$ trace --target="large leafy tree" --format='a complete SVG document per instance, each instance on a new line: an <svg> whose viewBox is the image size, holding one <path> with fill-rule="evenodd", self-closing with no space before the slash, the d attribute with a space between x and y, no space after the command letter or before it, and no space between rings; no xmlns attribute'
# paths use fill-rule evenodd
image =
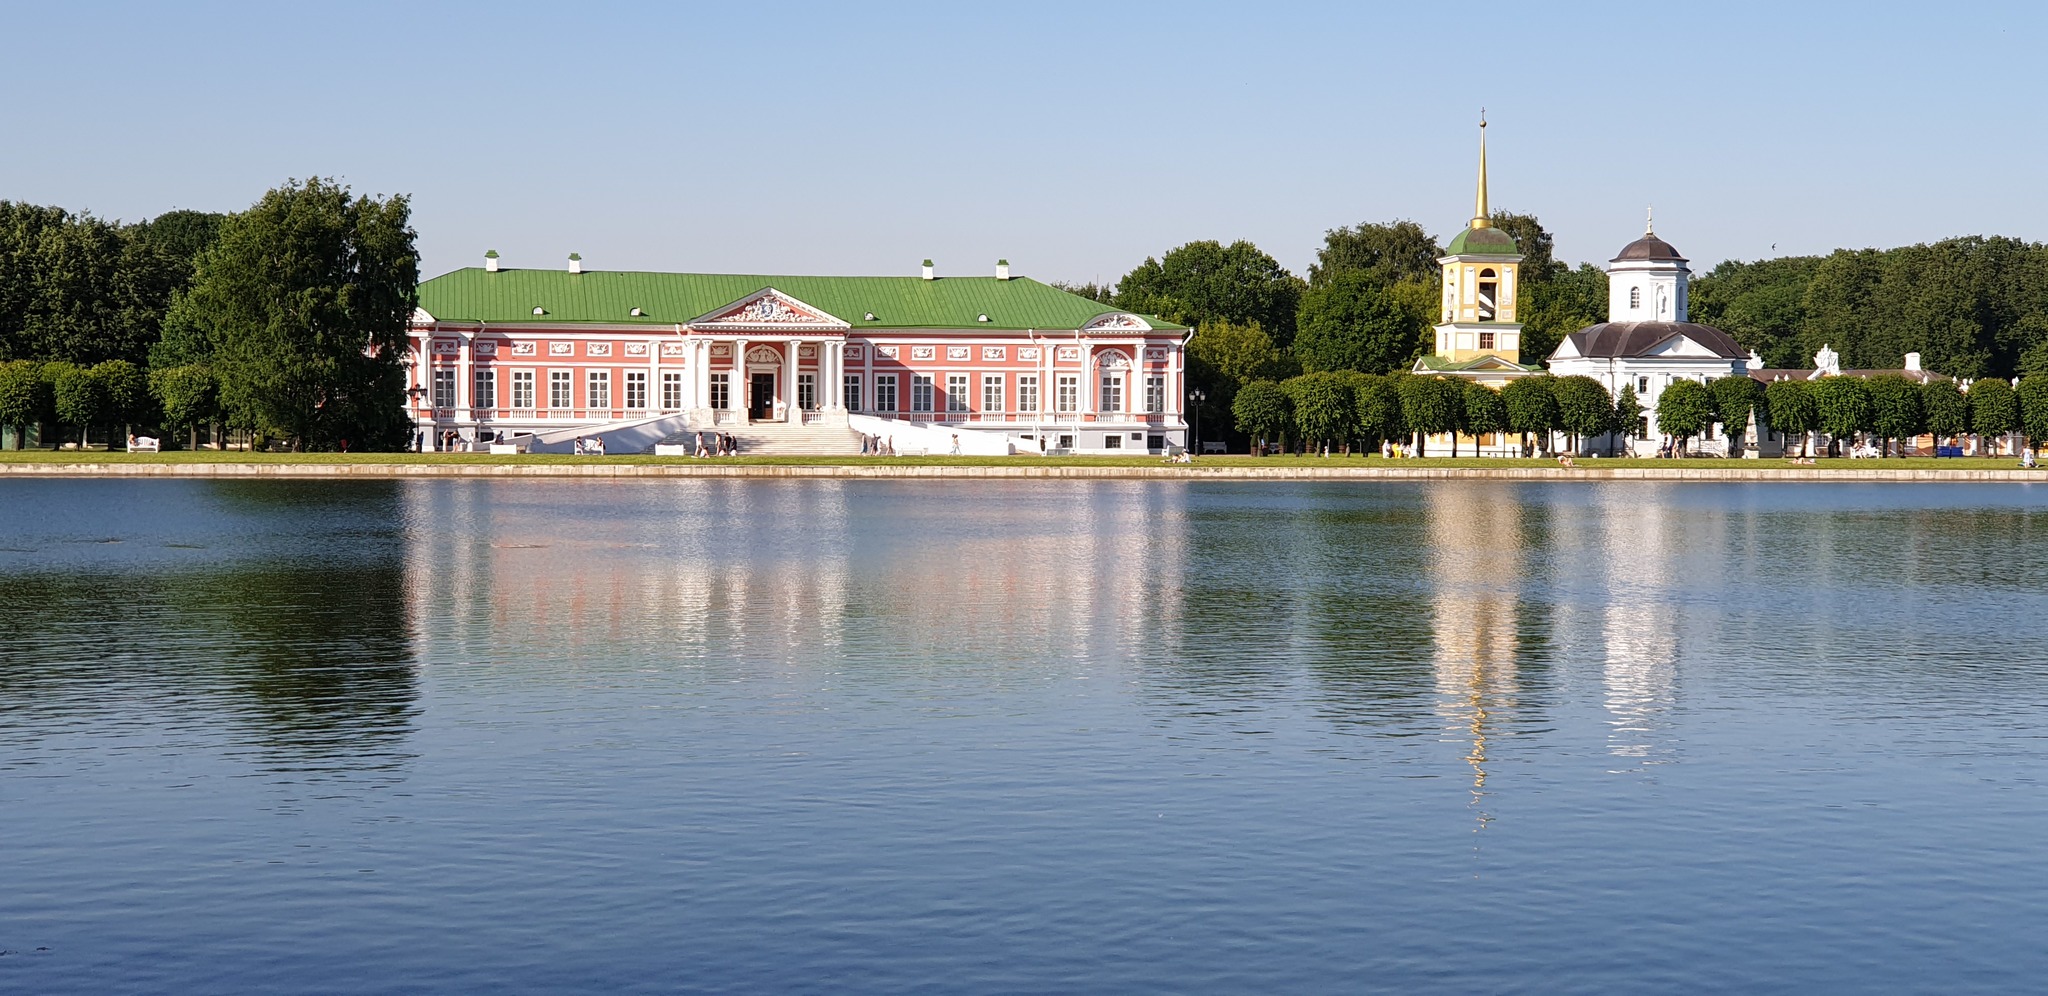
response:
<svg viewBox="0 0 2048 996"><path fill-rule="evenodd" d="M1519 269L1522 285L1541 284L1564 274L1567 269L1554 255L1554 236L1545 229L1536 216L1496 210L1489 214L1494 226L1514 238L1522 259Z"/></svg>
<svg viewBox="0 0 2048 996"><path fill-rule="evenodd" d="M1555 378L1547 376L1531 376L1511 380L1499 392L1506 412L1508 430L1522 434L1524 449L1528 446L1529 436L1534 433L1548 445L1548 435L1558 424L1559 418L1556 400L1553 389Z"/></svg>
<svg viewBox="0 0 2048 996"><path fill-rule="evenodd" d="M2037 376L2022 379L2015 391L2019 405L2021 429L2029 441L2030 446L2037 449L2048 442L2048 376Z"/></svg>
<svg viewBox="0 0 2048 996"><path fill-rule="evenodd" d="M27 428L51 419L54 415L54 402L50 382L44 377L41 365L29 360L0 361L0 429L11 428L16 432L16 448L25 448L27 444Z"/></svg>
<svg viewBox="0 0 2048 996"><path fill-rule="evenodd" d="M1310 288L1302 297L1293 352L1307 372L1349 370L1367 373L1388 373L1405 369L1414 362L1428 324L1426 316L1411 312L1392 291L1364 272L1341 272Z"/></svg>
<svg viewBox="0 0 2048 996"><path fill-rule="evenodd" d="M1408 430L1403 414L1399 384L1405 375L1391 374L1380 376L1369 376L1354 384L1355 406L1358 417L1358 428L1361 438L1375 442L1400 439Z"/></svg>
<svg viewBox="0 0 2048 996"><path fill-rule="evenodd" d="M1738 439L1746 436L1750 414L1763 406L1763 386L1747 375L1732 375L1716 378L1707 385L1713 397L1715 411L1729 437Z"/></svg>
<svg viewBox="0 0 2048 996"><path fill-rule="evenodd" d="M171 212L145 223L123 225L50 207L0 202L0 356L91 364L112 358L141 362L158 335L161 319L175 292L189 280L194 254L207 243L221 216L196 212Z"/></svg>
<svg viewBox="0 0 2048 996"><path fill-rule="evenodd" d="M1771 428L1784 435L1786 450L1792 450L1794 436L1801 438L1798 451L1804 454L1806 436L1820 427L1818 410L1810 382L1803 380L1772 381L1765 389L1765 404Z"/></svg>
<svg viewBox="0 0 2048 996"><path fill-rule="evenodd" d="M1202 390L1206 400L1201 403L1204 414L1213 419L1231 412L1237 391L1245 384L1257 380L1279 381L1298 373L1298 366L1290 355L1277 347L1258 323L1237 323L1219 320L1198 326L1188 346L1189 376L1191 385Z"/></svg>
<svg viewBox="0 0 2048 996"><path fill-rule="evenodd" d="M1938 378L1928 380L1919 389L1924 424L1927 431L1934 435L1937 447L1943 438L1961 436L1969 431L1969 408L1967 399L1953 380Z"/></svg>
<svg viewBox="0 0 2048 996"><path fill-rule="evenodd" d="M197 427L211 422L219 416L217 384L210 368L200 365L187 365L151 370L149 377L150 389L161 409L165 425L172 428L184 428L188 434L188 448L197 449Z"/></svg>
<svg viewBox="0 0 2048 996"><path fill-rule="evenodd" d="M1117 307L1199 326L1212 322L1257 323L1283 348L1291 346L1303 283L1250 241L1236 241L1227 246L1210 240L1186 243L1156 259L1150 258L1119 280L1114 301Z"/></svg>
<svg viewBox="0 0 2048 996"><path fill-rule="evenodd" d="M1801 334L1806 315L1802 303L1820 257L1785 257L1751 262L1725 261L1693 281L1688 293L1691 320L1722 329L1734 337L1740 345L1758 353L1769 367L1800 367L1807 359Z"/></svg>
<svg viewBox="0 0 2048 996"><path fill-rule="evenodd" d="M1467 382L1463 398L1465 430L1476 437L1488 434L1505 433L1509 428L1508 414L1500 390L1475 382Z"/></svg>
<svg viewBox="0 0 2048 996"><path fill-rule="evenodd" d="M1659 432L1676 438L1677 445L1675 451L1682 454L1688 441L1704 433L1715 420L1714 396L1706 386L1692 380L1681 379L1674 381L1663 390L1657 401L1657 419Z"/></svg>
<svg viewBox="0 0 2048 996"><path fill-rule="evenodd" d="M1405 219L1384 223L1365 223L1328 230L1316 261L1309 269L1310 287L1321 287L1339 275L1352 274L1362 276L1374 284L1385 286L1408 280L1430 281L1438 277L1441 249L1433 238L1418 224Z"/></svg>
<svg viewBox="0 0 2048 996"><path fill-rule="evenodd" d="M232 218L200 262L193 287L177 304L177 319L199 329L210 344L224 408L237 424L289 440L294 448L327 447L347 438L363 449L397 447L409 432L402 410L404 381L398 362L417 295L418 263L407 197L353 197L347 187L318 178L273 189L251 209Z"/></svg>
<svg viewBox="0 0 2048 996"><path fill-rule="evenodd" d="M126 360L118 359L101 362L93 366L90 372L100 383L105 400L105 417L108 422L128 425L148 421L151 414L152 401L145 372L142 368Z"/></svg>
<svg viewBox="0 0 2048 996"><path fill-rule="evenodd" d="M79 434L79 446L82 450L89 443L89 429L98 423L106 413L108 401L104 383L87 368L65 361L53 361L43 365L43 375L51 384L55 413L58 419L75 427Z"/></svg>
<svg viewBox="0 0 2048 996"><path fill-rule="evenodd" d="M1559 418L1558 426L1572 436L1571 448L1574 453L1578 451L1582 438L1597 436L1607 430L1613 417L1612 399L1605 387L1593 378L1582 374L1557 378L1552 386L1557 404Z"/></svg>
<svg viewBox="0 0 2048 996"><path fill-rule="evenodd" d="M2004 436L2020 428L2018 401L2011 385L1999 378L1987 378L1971 383L1967 392L1970 408L1972 429L1980 438Z"/></svg>
<svg viewBox="0 0 2048 996"><path fill-rule="evenodd" d="M1520 359L1526 363L1546 360L1568 335L1606 320L1608 285L1606 273L1590 264L1583 264L1575 270L1567 270L1560 266L1556 275L1546 280L1523 284L1517 316L1523 323L1520 342Z"/></svg>
<svg viewBox="0 0 2048 996"><path fill-rule="evenodd" d="M1890 455L1892 440L1902 440L1920 434L1925 424L1919 385L1903 376L1891 374L1874 376L1867 382L1872 402L1871 428L1880 438L1884 453Z"/></svg>
<svg viewBox="0 0 2048 996"><path fill-rule="evenodd" d="M1644 408L1632 384L1624 384L1614 403L1613 416L1608 430L1612 433L1611 454L1617 455L1623 441L1639 435Z"/></svg>
<svg viewBox="0 0 2048 996"><path fill-rule="evenodd" d="M1289 395L1279 384L1269 380L1258 380L1246 384L1237 392L1232 409L1237 429L1251 438L1267 440L1282 439L1294 424L1293 406Z"/></svg>
<svg viewBox="0 0 2048 996"><path fill-rule="evenodd" d="M1418 456L1426 455L1426 440L1428 435L1455 432L1464 422L1462 382L1436 376L1408 376L1400 379L1399 387L1402 403L1403 420L1409 430L1417 435L1416 444Z"/></svg>
<svg viewBox="0 0 2048 996"><path fill-rule="evenodd" d="M1293 378L1282 385L1292 402L1296 427L1302 439L1314 445L1337 447L1347 442L1357 422L1354 391L1346 378L1332 372L1313 372Z"/></svg>
<svg viewBox="0 0 2048 996"><path fill-rule="evenodd" d="M1868 384L1860 378L1851 376L1833 376L1812 382L1819 429L1837 440L1853 437L1854 433L1870 431L1875 413Z"/></svg>

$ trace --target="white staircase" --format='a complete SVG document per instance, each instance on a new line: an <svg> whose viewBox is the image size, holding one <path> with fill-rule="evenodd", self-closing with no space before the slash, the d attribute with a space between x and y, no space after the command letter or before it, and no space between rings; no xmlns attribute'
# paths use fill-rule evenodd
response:
<svg viewBox="0 0 2048 996"><path fill-rule="evenodd" d="M860 436L845 425L824 424L796 425L769 422L746 425L724 425L705 427L707 432L725 432L739 441L739 453L743 456L781 456L858 455L860 451ZM659 442L694 446L696 433L692 430L675 432Z"/></svg>

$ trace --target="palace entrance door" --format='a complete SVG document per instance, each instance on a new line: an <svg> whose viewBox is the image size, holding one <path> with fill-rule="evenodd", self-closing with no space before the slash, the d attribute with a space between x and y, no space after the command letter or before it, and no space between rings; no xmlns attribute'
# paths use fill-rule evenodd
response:
<svg viewBox="0 0 2048 996"><path fill-rule="evenodd" d="M764 420L772 417L774 401L776 397L776 375L772 372L751 372L750 377L750 388L748 400L748 415L750 420Z"/></svg>

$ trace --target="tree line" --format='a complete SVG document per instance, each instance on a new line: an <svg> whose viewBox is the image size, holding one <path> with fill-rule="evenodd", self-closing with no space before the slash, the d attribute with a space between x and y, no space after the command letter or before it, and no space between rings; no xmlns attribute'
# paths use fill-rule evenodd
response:
<svg viewBox="0 0 2048 996"><path fill-rule="evenodd" d="M1331 228L1304 278L1291 273L1251 242L1192 241L1141 263L1112 286L1068 286L1069 290L1111 305L1196 327L1188 351L1190 386L1203 392L1210 424L1234 424L1235 398L1247 385L1263 381L1278 386L1309 373L1384 375L1406 371L1433 346L1432 329L1439 315L1441 244L1412 220ZM1772 367L1802 368L1823 344L1836 348L1849 368L1899 369L1905 352L1921 352L1926 368L1964 379L2048 374L2048 246L2007 238L1968 237L1888 250L1842 250L1825 257L1795 257L1720 264L1690 284L1691 320L1720 327ZM1554 257L1554 238L1534 215L1494 212L1495 225L1515 238L1523 255L1518 298L1523 362L1542 362L1568 334L1607 319L1607 274L1590 263L1571 268Z"/></svg>
<svg viewBox="0 0 2048 996"><path fill-rule="evenodd" d="M295 449L401 449L412 433L403 405L405 332L417 300L418 260L408 198L357 196L332 180L316 178L275 187L245 211L228 215L178 210L141 223L123 224L55 208L0 201L0 429L11 428L20 447L33 427L58 426L76 432L81 446L94 428L146 425L181 431L194 441L200 427L241 429ZM45 443L68 438L68 433L44 433Z"/></svg>

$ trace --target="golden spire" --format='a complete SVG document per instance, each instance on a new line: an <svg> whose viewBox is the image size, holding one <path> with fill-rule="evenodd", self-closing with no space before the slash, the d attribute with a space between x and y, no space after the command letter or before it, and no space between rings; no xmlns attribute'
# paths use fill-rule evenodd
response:
<svg viewBox="0 0 2048 996"><path fill-rule="evenodd" d="M1475 215L1469 227L1476 230L1493 227L1489 215L1487 199L1487 183L1485 137L1486 122L1483 107L1480 125L1480 151L1477 190L1475 208Z"/></svg>

